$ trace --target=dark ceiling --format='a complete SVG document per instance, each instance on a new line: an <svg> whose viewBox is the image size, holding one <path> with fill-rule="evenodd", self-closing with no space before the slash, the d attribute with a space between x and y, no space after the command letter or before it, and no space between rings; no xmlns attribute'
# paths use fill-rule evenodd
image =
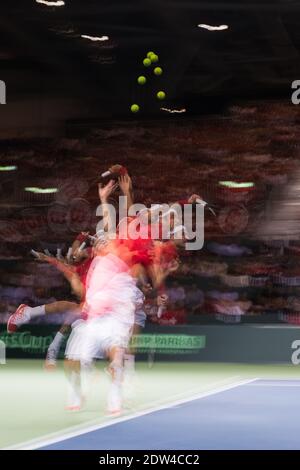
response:
<svg viewBox="0 0 300 470"><path fill-rule="evenodd" d="M101 117L130 117L129 107L132 102L138 102L141 106L141 116L157 114L162 104L157 101L154 92L160 89L167 91L167 100L163 105L172 108L186 107L188 113L197 114L221 108L224 104L236 99L287 97L291 94L291 82L300 78L300 62L299 58L300 38L299 22L300 2L295 0L180 0L118 0L66 0L63 7L50 7L32 0L16 0L1 4L0 29L0 79L6 81L8 98L11 103L31 99L50 99L65 98L79 101L82 114ZM141 73L149 72L141 64L147 50L158 52L164 73L161 78L152 77L148 85L142 89L136 83L136 77ZM228 24L229 30L212 32L196 27L200 22L213 25ZM110 39L104 42L94 42L81 38L82 34L97 36L107 35Z"/></svg>

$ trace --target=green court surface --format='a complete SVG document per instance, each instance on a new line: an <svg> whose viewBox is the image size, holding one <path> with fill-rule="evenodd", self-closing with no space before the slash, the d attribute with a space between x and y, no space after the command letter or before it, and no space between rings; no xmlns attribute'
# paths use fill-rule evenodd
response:
<svg viewBox="0 0 300 470"><path fill-rule="evenodd" d="M55 372L46 372L43 368L43 361L37 360L8 360L6 365L0 365L0 415L1 419L0 434L0 448L20 448L32 441L51 437L91 425L103 423L111 418L105 415L105 406L108 378L104 370L105 363L98 363L93 377L92 386L84 410L74 413L64 411L66 392L66 380L61 362ZM252 365L209 363L186 363L180 362L162 363L156 362L151 369L147 363L138 362L134 388L135 394L128 403L124 413L128 415L164 405L202 393L210 392L245 379L260 378L300 378L300 369L292 365Z"/></svg>

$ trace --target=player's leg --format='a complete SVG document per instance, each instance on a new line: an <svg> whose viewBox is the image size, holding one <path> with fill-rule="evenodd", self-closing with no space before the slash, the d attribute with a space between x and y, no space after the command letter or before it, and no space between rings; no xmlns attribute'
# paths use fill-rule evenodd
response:
<svg viewBox="0 0 300 470"><path fill-rule="evenodd" d="M118 346L112 346L108 352L108 356L110 363L108 368L111 378L111 382L108 395L107 404L107 410L109 414L115 415L119 415L122 410L122 392L123 370L123 366L125 349Z"/></svg>
<svg viewBox="0 0 300 470"><path fill-rule="evenodd" d="M79 305L75 302L63 301L59 301L49 304L43 305L35 307L31 307L27 305L23 304L20 305L15 312L15 313L10 316L7 323L7 329L8 333L12 333L16 331L22 324L28 323L35 318L41 316L54 314L59 313L65 313L71 311L76 311L79 309Z"/></svg>
<svg viewBox="0 0 300 470"><path fill-rule="evenodd" d="M127 349L124 355L124 370L125 374L129 374L130 375L134 374L135 370L135 358L136 350L135 345L131 343ZM139 324L135 323L133 327L132 334L132 338L133 340L141 333L143 326Z"/></svg>
<svg viewBox="0 0 300 470"><path fill-rule="evenodd" d="M83 404L83 400L81 376L81 365L82 345L85 338L84 332L86 327L84 320L78 320L72 324L72 331L69 337L66 347L64 364L66 376L68 380L67 401L66 409L73 411L79 410Z"/></svg>
<svg viewBox="0 0 300 470"><path fill-rule="evenodd" d="M132 329L131 340L127 349L124 355L124 394L127 400L131 401L135 395L136 387L137 383L135 371L135 357L136 351L135 344L135 340L145 326L146 320L146 314L143 308L144 299L144 295L136 297L136 307L134 317L134 324ZM138 294L141 291L137 291Z"/></svg>
<svg viewBox="0 0 300 470"><path fill-rule="evenodd" d="M70 323L69 323L62 325L60 329L56 334L53 340L49 346L47 352L45 364L45 368L49 370L50 370L56 367L57 358L62 344L70 333L71 327Z"/></svg>
<svg viewBox="0 0 300 470"><path fill-rule="evenodd" d="M101 356L108 358L110 362L108 367L108 371L111 377L111 382L108 395L107 404L107 411L111 414L115 415L120 413L122 408L122 388L123 372L124 354L125 350L128 345L129 333L129 329L128 325L124 325L109 314L85 322L85 328L83 332L82 341L80 345L80 356L82 379L85 386L90 382L91 373L93 369L93 359L99 356L99 351ZM69 355L69 347L66 353L69 358L73 355Z"/></svg>
<svg viewBox="0 0 300 470"><path fill-rule="evenodd" d="M79 411L82 406L81 381L80 361L76 360L66 359L64 363L65 373L68 380L67 402L66 409L70 411Z"/></svg>

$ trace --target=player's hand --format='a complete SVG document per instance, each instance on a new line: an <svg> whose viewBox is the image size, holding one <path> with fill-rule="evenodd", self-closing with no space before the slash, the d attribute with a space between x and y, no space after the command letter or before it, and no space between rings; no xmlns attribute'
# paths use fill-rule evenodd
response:
<svg viewBox="0 0 300 470"><path fill-rule="evenodd" d="M189 197L188 202L188 203L192 203L191 204L196 202L197 200L198 199L203 200L203 199L200 195L196 194L193 194Z"/></svg>
<svg viewBox="0 0 300 470"><path fill-rule="evenodd" d="M46 360L44 364L44 369L48 372L52 372L56 370L57 366L56 361L50 361Z"/></svg>
<svg viewBox="0 0 300 470"><path fill-rule="evenodd" d="M100 184L98 185L98 189L99 197L102 203L105 202L107 202L107 200L112 193L117 189L118 185L119 184L114 182L116 181L111 180L104 186L103 186Z"/></svg>
<svg viewBox="0 0 300 470"><path fill-rule="evenodd" d="M87 239L90 234L90 232L88 231L84 231L86 232L81 232L80 235L86 239Z"/></svg>
<svg viewBox="0 0 300 470"><path fill-rule="evenodd" d="M168 300L168 295L166 294L162 294L157 297L157 305L159 306L163 306L164 308L167 304Z"/></svg>
<svg viewBox="0 0 300 470"><path fill-rule="evenodd" d="M112 173L118 173L118 175L121 171L123 167L121 166L123 165L118 164L114 164L116 165L111 165L113 166L109 167L109 171Z"/></svg>
<svg viewBox="0 0 300 470"><path fill-rule="evenodd" d="M129 175L127 174L120 176L118 179L119 186L123 194L128 194L132 189L132 181Z"/></svg>
<svg viewBox="0 0 300 470"><path fill-rule="evenodd" d="M73 261L77 263L78 263L84 259L88 258L89 256L89 254L87 250L85 249L79 250L79 248L77 248L73 251L72 255Z"/></svg>

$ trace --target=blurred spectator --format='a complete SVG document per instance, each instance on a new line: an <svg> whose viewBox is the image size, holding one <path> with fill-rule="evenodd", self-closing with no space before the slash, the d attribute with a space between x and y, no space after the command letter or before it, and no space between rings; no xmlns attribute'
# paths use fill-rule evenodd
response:
<svg viewBox="0 0 300 470"><path fill-rule="evenodd" d="M203 305L204 301L204 295L203 291L199 289L197 285L194 282L193 284L185 286L185 305L188 311L188 313L193 313L196 309L201 307Z"/></svg>
<svg viewBox="0 0 300 470"><path fill-rule="evenodd" d="M185 292L184 287L180 286L178 281L173 281L171 287L167 288L166 292L169 298L169 303L172 304L182 305L184 304L185 296Z"/></svg>

